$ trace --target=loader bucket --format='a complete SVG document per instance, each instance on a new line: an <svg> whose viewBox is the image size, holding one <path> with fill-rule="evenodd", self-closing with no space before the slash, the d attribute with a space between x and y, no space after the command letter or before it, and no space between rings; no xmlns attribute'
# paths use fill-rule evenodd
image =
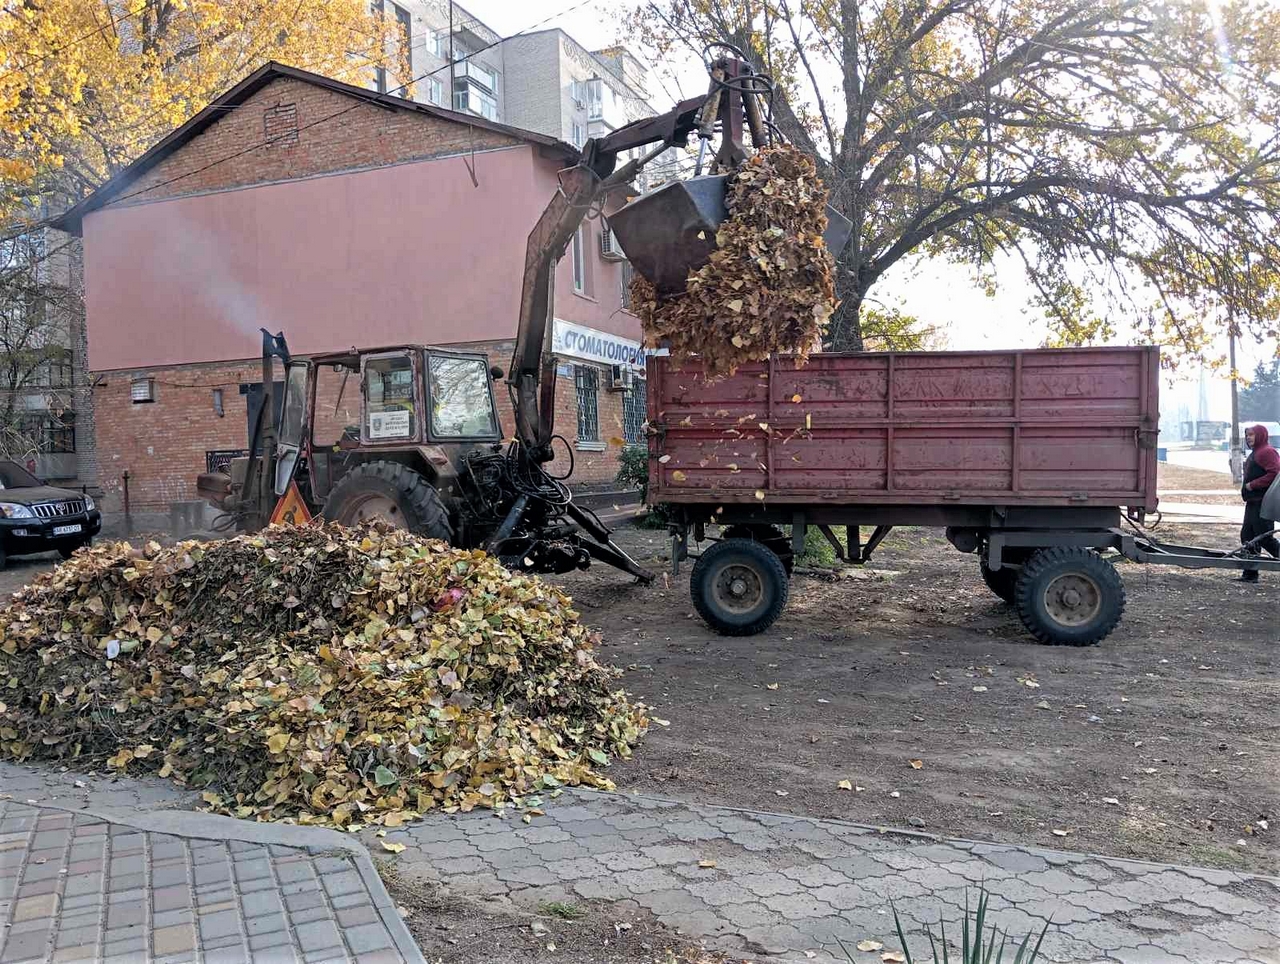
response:
<svg viewBox="0 0 1280 964"><path fill-rule="evenodd" d="M609 225L634 269L653 284L660 294L671 295L685 290L688 273L705 265L716 247L715 231L727 216L726 199L729 175L717 175L672 182L637 198L609 217ZM852 231L852 223L828 204L828 226L824 234L828 249L837 254L842 251Z"/></svg>

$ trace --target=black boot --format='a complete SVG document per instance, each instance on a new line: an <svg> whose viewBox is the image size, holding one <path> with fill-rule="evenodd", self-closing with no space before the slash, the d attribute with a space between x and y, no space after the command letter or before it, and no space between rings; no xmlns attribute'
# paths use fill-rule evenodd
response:
<svg viewBox="0 0 1280 964"><path fill-rule="evenodd" d="M1260 575L1258 570L1244 570L1238 578L1238 581L1245 583L1255 584L1259 582Z"/></svg>

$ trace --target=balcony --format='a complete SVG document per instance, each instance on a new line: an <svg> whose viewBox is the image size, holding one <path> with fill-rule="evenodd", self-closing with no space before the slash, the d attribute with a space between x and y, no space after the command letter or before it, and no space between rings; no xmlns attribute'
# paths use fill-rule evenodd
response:
<svg viewBox="0 0 1280 964"><path fill-rule="evenodd" d="M453 105L455 110L474 114L495 122L499 120L497 102L493 96L478 85L466 78L455 78L453 97Z"/></svg>
<svg viewBox="0 0 1280 964"><path fill-rule="evenodd" d="M464 60L453 65L453 73L455 81L460 79L472 81L490 93L496 92L498 80L497 73L481 65L468 60Z"/></svg>

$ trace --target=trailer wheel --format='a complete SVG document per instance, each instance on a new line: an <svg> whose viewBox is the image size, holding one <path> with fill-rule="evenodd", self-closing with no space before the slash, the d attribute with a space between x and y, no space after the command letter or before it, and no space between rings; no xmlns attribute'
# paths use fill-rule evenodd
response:
<svg viewBox="0 0 1280 964"><path fill-rule="evenodd" d="M355 466L335 486L323 509L323 517L350 527L375 520L431 538L451 541L453 533L447 510L438 492L419 472L400 464L387 461L374 461Z"/></svg>
<svg viewBox="0 0 1280 964"><path fill-rule="evenodd" d="M732 538L716 543L700 556L691 573L691 596L696 610L711 627L724 636L746 636L760 633L774 623L786 605L789 587L786 569L778 555L765 544L747 538Z"/></svg>
<svg viewBox="0 0 1280 964"><path fill-rule="evenodd" d="M1015 607L1025 626L1037 639L1046 644L1083 646L1096 644L1108 636L1120 621L1126 602L1124 585L1115 567L1092 550L1080 548L1056 547L1035 552L1021 570L1016 581Z"/></svg>
<svg viewBox="0 0 1280 964"><path fill-rule="evenodd" d="M1016 585L1020 569L1004 565L998 570L990 569L985 555L979 557L981 575L988 588L998 597L1010 605L1015 604L1016 592ZM1026 563L1026 554L1019 555L1015 550L1006 548L1003 553L1003 559L1009 563L1020 566Z"/></svg>
<svg viewBox="0 0 1280 964"><path fill-rule="evenodd" d="M794 557L791 541L781 530L771 525L756 525L737 524L726 527L721 534L723 540L740 538L758 542L770 548L781 560L789 577L793 573Z"/></svg>

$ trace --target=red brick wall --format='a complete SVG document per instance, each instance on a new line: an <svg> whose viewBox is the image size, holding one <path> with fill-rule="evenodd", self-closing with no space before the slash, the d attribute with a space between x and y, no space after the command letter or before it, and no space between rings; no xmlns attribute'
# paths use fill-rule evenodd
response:
<svg viewBox="0 0 1280 964"><path fill-rule="evenodd" d="M363 104L344 94L284 77L268 84L129 186L121 203L146 201L404 161L521 143L507 135L427 115ZM201 170L212 162L267 141L266 125L271 122L273 136L279 132L271 110L289 105L295 107L298 132L296 141L280 140ZM321 119L345 111L327 122Z"/></svg>
<svg viewBox="0 0 1280 964"><path fill-rule="evenodd" d="M200 364L103 373L93 392L104 509L122 511L123 474L128 471L131 509L136 512L167 512L172 502L196 499L195 481L206 468L206 451L247 448L247 396L240 393L240 385L260 382L260 362L253 360L238 362ZM611 483L617 471L618 446L609 440L622 438L623 395L606 391L606 372L601 368L598 402L600 434L604 451L575 451L575 470L570 482L579 485ZM572 377L558 378L556 402L556 429L573 443L577 424L576 391ZM488 352L492 363L506 369L510 360L511 342L450 346ZM135 377L154 379L156 402L136 404L131 401L131 383ZM504 437L512 436L514 422L504 381L497 386ZM214 392L221 388L224 414L220 417L214 412ZM348 399L360 397L353 381L346 389ZM564 471L563 458L552 465L553 471Z"/></svg>

